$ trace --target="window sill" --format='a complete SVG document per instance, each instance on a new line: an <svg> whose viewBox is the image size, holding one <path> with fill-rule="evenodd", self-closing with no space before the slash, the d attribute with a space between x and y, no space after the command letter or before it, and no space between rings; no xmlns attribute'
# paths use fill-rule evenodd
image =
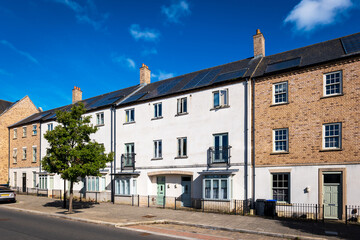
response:
<svg viewBox="0 0 360 240"><path fill-rule="evenodd" d="M163 116L159 116L161 117L156 117L150 119L152 120L156 120L163 119Z"/></svg>
<svg viewBox="0 0 360 240"><path fill-rule="evenodd" d="M26 138L28 136L22 136L22 138Z"/></svg>
<svg viewBox="0 0 360 240"><path fill-rule="evenodd" d="M272 107L284 105L288 105L289 103L290 102L286 102L282 103L274 103L269 106Z"/></svg>
<svg viewBox="0 0 360 240"><path fill-rule="evenodd" d="M161 158L152 158L151 161L162 160L163 160L162 156Z"/></svg>
<svg viewBox="0 0 360 240"><path fill-rule="evenodd" d="M327 95L320 97L320 99L324 99L334 97L344 96L344 94L342 93L339 94Z"/></svg>
<svg viewBox="0 0 360 240"><path fill-rule="evenodd" d="M187 156L178 156L173 159L187 159L189 157Z"/></svg>
<svg viewBox="0 0 360 240"><path fill-rule="evenodd" d="M13 138L13 140L16 140L18 138Z"/></svg>
<svg viewBox="0 0 360 240"><path fill-rule="evenodd" d="M36 136L38 134L32 134L32 136Z"/></svg>
<svg viewBox="0 0 360 240"><path fill-rule="evenodd" d="M28 160L26 159L22 159L22 161Z"/></svg>
<svg viewBox="0 0 360 240"><path fill-rule="evenodd" d="M202 200L206 201L210 201L223 202L229 202L232 200L228 199L215 199L205 198Z"/></svg>
<svg viewBox="0 0 360 240"><path fill-rule="evenodd" d="M14 162L12 163L16 165L17 163L18 162Z"/></svg>
<svg viewBox="0 0 360 240"><path fill-rule="evenodd" d="M270 155L278 155L285 154L289 154L289 151L283 151L281 152L271 152Z"/></svg>
<svg viewBox="0 0 360 240"><path fill-rule="evenodd" d="M126 122L122 124L124 125L135 124L137 122L133 121L131 122Z"/></svg>
<svg viewBox="0 0 360 240"><path fill-rule="evenodd" d="M174 116L176 117L190 114L187 112L183 113L178 113Z"/></svg>
<svg viewBox="0 0 360 240"><path fill-rule="evenodd" d="M103 124L100 124L96 125L96 127L101 127L105 125Z"/></svg>
<svg viewBox="0 0 360 240"><path fill-rule="evenodd" d="M33 161L30 163L37 163L37 161Z"/></svg>
<svg viewBox="0 0 360 240"><path fill-rule="evenodd" d="M223 106L214 107L209 110L211 111L215 111L221 109L230 108L230 106L228 105L221 105Z"/></svg>
<svg viewBox="0 0 360 240"><path fill-rule="evenodd" d="M340 148L335 148L331 149L320 149L319 152L330 152L337 151L341 151L344 149Z"/></svg>

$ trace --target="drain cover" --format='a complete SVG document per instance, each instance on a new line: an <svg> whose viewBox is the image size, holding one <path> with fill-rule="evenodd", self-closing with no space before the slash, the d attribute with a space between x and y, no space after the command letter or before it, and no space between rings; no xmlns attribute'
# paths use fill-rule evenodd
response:
<svg viewBox="0 0 360 240"><path fill-rule="evenodd" d="M149 214L142 217L147 218L151 218L156 217L156 216Z"/></svg>

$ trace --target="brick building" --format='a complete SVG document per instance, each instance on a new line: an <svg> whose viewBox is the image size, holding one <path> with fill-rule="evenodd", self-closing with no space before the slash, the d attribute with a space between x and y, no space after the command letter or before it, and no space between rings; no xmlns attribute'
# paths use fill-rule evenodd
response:
<svg viewBox="0 0 360 240"><path fill-rule="evenodd" d="M360 168L360 139L359 130L360 109L359 105L360 97L360 78L359 33L349 36L269 56L263 58L253 78L253 118L253 156L255 167L256 182L255 187L255 199L259 198L274 199L286 203L303 203L324 204L324 217L329 218L344 218L346 204L359 204L360 192L358 188Z"/></svg>
<svg viewBox="0 0 360 240"><path fill-rule="evenodd" d="M6 184L8 181L8 175L9 153L9 135L8 126L17 122L26 117L35 113L40 112L35 106L28 96L26 96L20 100L13 103L8 101L0 100L0 184Z"/></svg>

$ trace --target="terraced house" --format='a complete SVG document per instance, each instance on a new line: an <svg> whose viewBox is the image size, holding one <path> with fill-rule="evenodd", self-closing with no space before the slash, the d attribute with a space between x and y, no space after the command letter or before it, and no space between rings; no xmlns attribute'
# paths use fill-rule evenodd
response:
<svg viewBox="0 0 360 240"><path fill-rule="evenodd" d="M0 184L7 184L9 181L8 170L9 172L9 151L10 153L9 146L9 142L11 138L9 131L7 127L12 124L30 115L40 111L36 107L32 102L28 96L26 96L20 100L15 102L11 102L3 100L0 100Z"/></svg>
<svg viewBox="0 0 360 240"><path fill-rule="evenodd" d="M92 115L92 124L99 126L99 131L91 137L99 143L103 143L107 152L115 152L114 161L101 171L102 177L88 177L74 187L90 197L96 193L101 200L111 200L118 203L133 201L132 195L138 195L139 204L173 205L177 199L180 206L197 207L197 199L204 199L208 202L221 201L227 209L232 208L235 199L274 199L283 204L302 203L324 204L324 217L329 218L343 218L345 204L358 204L360 193L356 186L359 181L359 106L360 33L265 57L265 38L259 30L254 36L254 56L238 61L151 83L149 68L144 63L140 69L140 84L81 101L81 89L74 87L73 92L73 102L82 101L87 109L86 115ZM33 124L32 117L36 118L40 125L40 157L45 155L48 146L42 134L56 125L54 111L40 113L24 120L21 124ZM48 181L41 187L62 189L63 183L58 176L48 176L39 167L39 176ZM72 105L68 105L58 109L68 111Z"/></svg>

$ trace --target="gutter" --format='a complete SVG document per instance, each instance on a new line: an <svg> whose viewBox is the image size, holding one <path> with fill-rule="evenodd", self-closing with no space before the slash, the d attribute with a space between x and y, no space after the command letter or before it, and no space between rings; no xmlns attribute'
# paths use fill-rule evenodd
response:
<svg viewBox="0 0 360 240"><path fill-rule="evenodd" d="M111 131L110 129L111 133L111 152L113 152L113 121L114 123L113 118L113 111L114 107L112 105L110 109L111 113ZM114 203L114 196L113 179L113 162L111 162L111 176L110 174L111 180L111 202ZM115 155L114 157L114 162L115 160Z"/></svg>

